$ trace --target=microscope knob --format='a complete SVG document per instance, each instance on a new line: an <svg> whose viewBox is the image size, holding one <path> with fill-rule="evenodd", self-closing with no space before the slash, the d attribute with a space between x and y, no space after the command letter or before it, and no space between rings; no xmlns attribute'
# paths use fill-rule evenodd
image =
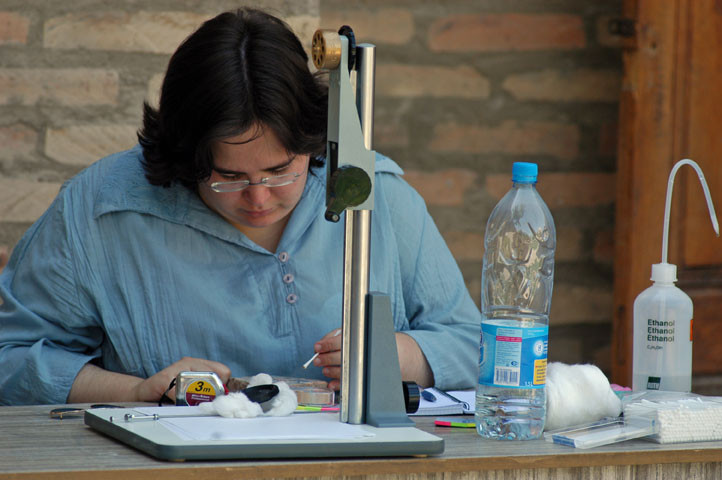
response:
<svg viewBox="0 0 722 480"><path fill-rule="evenodd" d="M402 384L406 413L408 414L417 412L420 402L420 389L418 385L414 382L408 381L403 381Z"/></svg>
<svg viewBox="0 0 722 480"><path fill-rule="evenodd" d="M339 34L331 30L325 30L319 29L314 33L312 41L312 59L314 64L317 69L334 69L338 67L341 59L341 50L342 46Z"/></svg>
<svg viewBox="0 0 722 480"><path fill-rule="evenodd" d="M358 167L346 165L339 168L333 172L329 181L329 197L327 201L327 210L325 214L326 220L333 222L338 222L341 214L346 208L360 205L367 200L371 193L372 185L369 175L362 169Z"/></svg>
<svg viewBox="0 0 722 480"><path fill-rule="evenodd" d="M344 36L348 39L348 69L350 73L355 65L357 51L356 44L355 35L351 27L347 25L343 25L338 32L339 35Z"/></svg>

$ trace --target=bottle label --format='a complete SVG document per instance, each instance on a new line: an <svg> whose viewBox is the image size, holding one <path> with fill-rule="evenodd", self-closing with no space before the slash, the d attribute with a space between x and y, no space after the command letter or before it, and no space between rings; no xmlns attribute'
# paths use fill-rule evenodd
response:
<svg viewBox="0 0 722 480"><path fill-rule="evenodd" d="M650 376L649 378L648 376L647 386L647 390L659 390L660 388L661 382L661 378L660 377L656 377Z"/></svg>
<svg viewBox="0 0 722 480"><path fill-rule="evenodd" d="M547 361L548 339L548 326L536 327L511 327L485 322L481 323L482 337L480 352L480 366L479 383L484 385L509 388L541 388L545 386Z"/></svg>

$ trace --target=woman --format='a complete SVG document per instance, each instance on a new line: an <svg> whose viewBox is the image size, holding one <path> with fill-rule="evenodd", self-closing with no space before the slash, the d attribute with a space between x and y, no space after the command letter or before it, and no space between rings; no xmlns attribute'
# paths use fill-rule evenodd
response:
<svg viewBox="0 0 722 480"><path fill-rule="evenodd" d="M46 213L32 226L15 249L0 282L0 400L6 404L111 401L156 401L180 370L215 371L223 379L265 372L272 375L327 377L331 388L339 388L341 336L333 336L341 322L343 224L324 221L325 171L326 91L320 79L310 73L306 54L297 38L282 21L254 9L245 9L211 18L181 44L170 60L157 110L146 104L138 146L96 162L67 183ZM375 205L372 227L371 288L391 296L402 377L428 387L457 388L472 387L476 373L480 316L469 296L457 267L419 196L401 179L402 169L380 154L376 162ZM320 353L312 368L302 369L302 363L315 351Z"/></svg>

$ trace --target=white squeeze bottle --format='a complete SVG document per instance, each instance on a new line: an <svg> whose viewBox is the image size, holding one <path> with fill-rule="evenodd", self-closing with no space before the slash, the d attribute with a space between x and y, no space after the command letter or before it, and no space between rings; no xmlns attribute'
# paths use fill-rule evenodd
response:
<svg viewBox="0 0 722 480"><path fill-rule="evenodd" d="M676 163L670 174L667 191L664 222L662 254L662 263L652 265L651 280L655 283L645 290L635 299L633 313L634 340L633 355L633 391L655 390L691 392L692 366L692 336L693 304L688 295L675 286L677 266L667 262L670 207L675 174L680 167L686 164L692 166L696 170L703 188L715 232L719 237L719 228L713 204L705 178L699 166L693 160L685 159Z"/></svg>

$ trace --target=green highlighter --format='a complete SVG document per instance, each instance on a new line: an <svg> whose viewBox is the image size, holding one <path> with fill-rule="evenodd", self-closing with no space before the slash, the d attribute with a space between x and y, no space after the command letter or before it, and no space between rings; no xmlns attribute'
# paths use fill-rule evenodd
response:
<svg viewBox="0 0 722 480"><path fill-rule="evenodd" d="M467 428L475 428L475 422L473 418L461 417L439 417L435 419L434 424L438 426L450 427Z"/></svg>

